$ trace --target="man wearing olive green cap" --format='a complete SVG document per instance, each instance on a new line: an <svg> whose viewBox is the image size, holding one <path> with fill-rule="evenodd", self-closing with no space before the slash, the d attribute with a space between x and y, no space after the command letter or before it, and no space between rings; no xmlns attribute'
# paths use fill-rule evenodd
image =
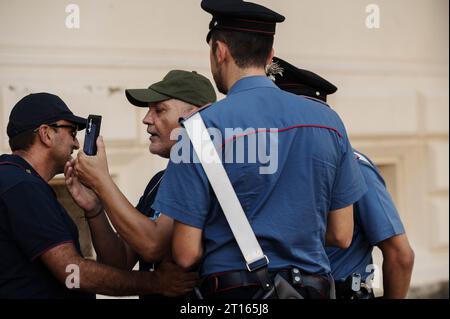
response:
<svg viewBox="0 0 450 319"><path fill-rule="evenodd" d="M173 222L171 218L154 211L151 207L160 183L164 175L164 171L160 172L153 177L146 188L136 208L129 202L114 183L109 174L103 141L100 137L97 143L98 151L96 156L87 156L81 152L76 160L66 167L65 174L68 188L77 203L81 206L98 206L97 213L92 215L88 220L98 258L103 263L125 269L132 269L139 260L140 271L148 271L154 268L154 264L170 256L170 241L172 233ZM169 159L170 150L176 141L170 139L171 132L179 127L179 118L188 116L201 107L216 101L216 94L210 81L205 77L195 72L172 70L161 81L153 84L146 89L132 89L126 90L126 96L130 103L136 106L149 108L143 122L147 127L150 143L149 152ZM118 237L107 221L106 213L119 235ZM153 295L144 297L153 299L162 297Z"/></svg>
<svg viewBox="0 0 450 319"><path fill-rule="evenodd" d="M195 72L191 72L175 70L168 73L163 80L150 86L148 89L138 89L126 90L126 95L130 103L139 107L146 107L151 106L149 111L143 121L148 127L147 131L150 135L150 152L168 159L170 155L170 150L176 141L170 139L170 132L178 127L178 119L187 115L196 109L216 101L216 95L213 87L210 81L203 76Z"/></svg>

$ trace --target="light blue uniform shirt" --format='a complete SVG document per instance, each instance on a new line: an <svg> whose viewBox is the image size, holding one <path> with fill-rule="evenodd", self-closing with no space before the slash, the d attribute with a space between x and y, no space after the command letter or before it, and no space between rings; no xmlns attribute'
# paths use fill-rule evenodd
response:
<svg viewBox="0 0 450 319"><path fill-rule="evenodd" d="M333 277L338 280L346 278L353 273L359 273L364 280L370 275L373 269L372 252L375 245L380 242L387 239L404 233L405 231L392 199L386 188L385 183L376 166L365 156L356 152L359 164L367 185L368 190L364 196L354 205L354 219L355 223L352 243L349 249L327 248L327 253L329 257L331 265Z"/></svg>
<svg viewBox="0 0 450 319"><path fill-rule="evenodd" d="M328 212L351 205L361 198L367 190L343 124L337 114L326 105L282 91L269 78L256 76L241 79L231 89L226 98L201 111L206 126L220 129L223 135L222 143L227 146L244 141L247 151L251 146L250 139L255 135L270 138L272 142L278 139L277 168L273 174L260 174L260 168L266 166L260 161L253 163L247 159L244 163L225 163L224 166L236 193L263 250L270 260L269 269L273 270L295 266L309 273L326 275L331 271L324 246ZM203 230L204 255L201 265L201 275L207 275L219 272L246 269L245 262L201 165L193 163L175 163L171 159L152 208L180 222ZM225 128L255 129L234 138L225 134ZM269 143L265 145L258 142L258 146L267 151ZM221 153L227 155L225 146Z"/></svg>

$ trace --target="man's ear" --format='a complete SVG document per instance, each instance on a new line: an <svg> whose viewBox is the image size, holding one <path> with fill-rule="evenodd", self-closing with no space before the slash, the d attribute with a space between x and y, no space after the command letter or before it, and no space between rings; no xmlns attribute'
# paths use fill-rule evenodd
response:
<svg viewBox="0 0 450 319"><path fill-rule="evenodd" d="M52 146L54 133L52 129L48 126L41 126L38 131L37 133L38 137L42 144L43 144L48 147L50 147Z"/></svg>
<svg viewBox="0 0 450 319"><path fill-rule="evenodd" d="M273 47L270 53L267 62L266 60L266 65L270 65L272 62L274 55L275 57L275 51Z"/></svg>
<svg viewBox="0 0 450 319"><path fill-rule="evenodd" d="M218 64L222 64L227 60L228 60L230 56L230 52L228 46L228 45L223 42L219 41L216 41L216 49L214 53L216 60L216 61Z"/></svg>

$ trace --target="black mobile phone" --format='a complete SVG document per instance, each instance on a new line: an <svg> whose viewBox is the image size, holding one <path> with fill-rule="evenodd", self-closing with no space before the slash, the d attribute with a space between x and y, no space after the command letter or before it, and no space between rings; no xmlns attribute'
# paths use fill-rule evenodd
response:
<svg viewBox="0 0 450 319"><path fill-rule="evenodd" d="M89 115L87 120L86 127L85 137L83 149L84 153L90 156L96 155L97 151L97 148L96 141L99 135L100 131L102 117L98 115Z"/></svg>

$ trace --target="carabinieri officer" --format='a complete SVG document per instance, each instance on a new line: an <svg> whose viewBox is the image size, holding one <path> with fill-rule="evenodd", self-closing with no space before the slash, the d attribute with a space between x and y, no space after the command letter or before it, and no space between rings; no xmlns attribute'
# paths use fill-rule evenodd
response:
<svg viewBox="0 0 450 319"><path fill-rule="evenodd" d="M408 292L414 260L414 253L410 246L402 223L393 201L387 189L383 178L379 170L369 158L358 151L353 150L368 188L367 192L354 206L354 232L352 242L349 248L343 249L331 247L327 248L327 253L329 257L333 276L336 280L336 294L338 299L369 299L374 297L370 281L374 268L372 256L373 247L378 246L383 254L383 278L384 298L404 298ZM325 79L310 71L297 68L291 64L279 58L274 58L273 62L281 69L281 74L274 75L275 83L282 89L289 92L326 102L327 96L336 92L338 88Z"/></svg>
<svg viewBox="0 0 450 319"><path fill-rule="evenodd" d="M330 298L329 275L331 271L325 248L326 243L346 248L350 244L353 228L352 206L367 190L342 122L335 112L322 104L281 91L266 75L265 68L273 56L273 44L276 25L286 19L281 15L260 5L243 1L203 0L201 6L213 16L207 38L210 48L211 69L217 88L228 97L202 110L201 114L208 128L218 129L221 133L222 156L226 158L231 147L244 143L244 154L235 154L232 161L226 161L224 167L254 232L269 260L268 269L270 275L280 274L305 298ZM199 289L204 298L251 298L263 288L254 272L247 271L246 264L203 169L200 163L177 163L171 159L152 208L175 219L172 247L173 258L186 269L200 262L202 279ZM275 146L276 150L269 159L274 166L262 173L261 168L268 168L265 161L259 156L255 164L248 156L262 153ZM259 143L256 150L251 143L253 138L269 141ZM301 272L301 281L293 280L291 274L297 271ZM242 155L244 161L236 160Z"/></svg>

